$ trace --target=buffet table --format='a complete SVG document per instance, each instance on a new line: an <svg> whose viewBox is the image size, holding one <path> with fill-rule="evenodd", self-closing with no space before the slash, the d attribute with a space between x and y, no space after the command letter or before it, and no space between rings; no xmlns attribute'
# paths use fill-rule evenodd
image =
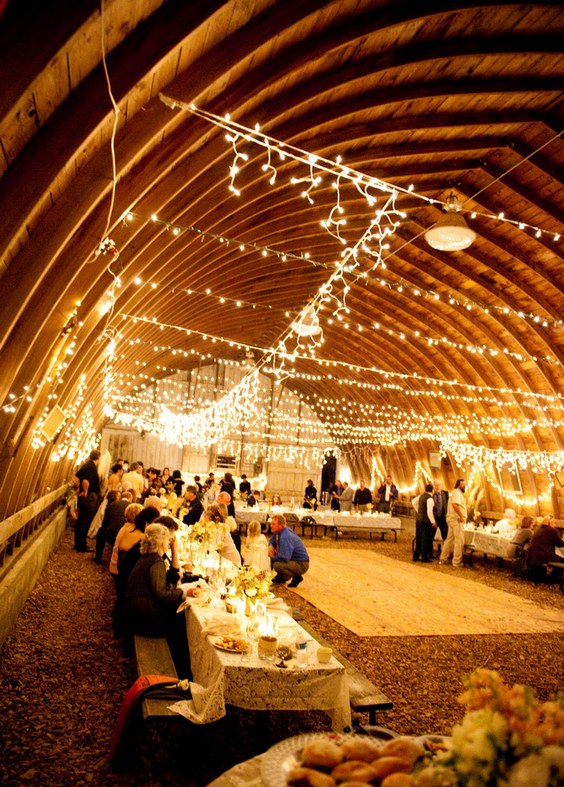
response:
<svg viewBox="0 0 564 787"><path fill-rule="evenodd" d="M208 624L218 611L212 607L192 607L187 615L187 627L193 677L192 700L176 703L174 709L194 722L202 724L214 721L225 715L227 704L251 710L323 710L330 716L333 730L340 731L351 725L348 684L345 669L333 656L327 664L318 663L316 655L316 641L286 612L276 614L281 634L292 640L300 630L308 642L308 656L306 665L297 666L295 659L285 662L287 668L278 668L274 662L263 661L258 658L256 641L248 653L228 652L215 646L206 632Z"/></svg>

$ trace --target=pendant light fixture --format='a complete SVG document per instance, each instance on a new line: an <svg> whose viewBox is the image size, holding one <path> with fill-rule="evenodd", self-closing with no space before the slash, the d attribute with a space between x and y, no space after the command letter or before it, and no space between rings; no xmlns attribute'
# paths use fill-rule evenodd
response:
<svg viewBox="0 0 564 787"><path fill-rule="evenodd" d="M445 207L445 213L430 229L425 232L425 239L432 248L442 251L453 251L465 249L471 245L476 237L476 233L469 228L463 216L459 213L461 206L455 194L451 192L447 199Z"/></svg>

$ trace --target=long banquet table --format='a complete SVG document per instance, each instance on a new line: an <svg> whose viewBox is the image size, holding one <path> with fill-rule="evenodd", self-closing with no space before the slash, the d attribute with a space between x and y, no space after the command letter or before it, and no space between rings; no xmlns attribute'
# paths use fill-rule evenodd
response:
<svg viewBox="0 0 564 787"><path fill-rule="evenodd" d="M251 710L323 710L330 716L333 731L341 731L352 724L346 669L332 656L328 664L317 663L315 641L287 612L277 613L279 628L289 637L294 638L300 629L308 642L308 663L298 668L293 658L286 669L277 668L274 663L258 659L256 642L250 654L225 652L213 646L206 634L206 624L217 611L213 607L192 607L187 615L187 627L193 677L192 700L176 704L175 709L196 723L209 723L224 716L227 704Z"/></svg>
<svg viewBox="0 0 564 787"><path fill-rule="evenodd" d="M269 511L259 510L255 507L250 509L240 508L236 510L236 522L241 523L248 523L255 518L262 523L267 522L267 517L277 513L281 513L290 518L289 524L295 527L298 522L305 517L314 520L317 526L324 528L324 536L331 530L337 539L342 532L360 532L364 531L381 533L383 539L385 532L393 532L395 540L397 540L397 532L402 526L400 518L380 513L367 514L341 513L309 509L274 507Z"/></svg>

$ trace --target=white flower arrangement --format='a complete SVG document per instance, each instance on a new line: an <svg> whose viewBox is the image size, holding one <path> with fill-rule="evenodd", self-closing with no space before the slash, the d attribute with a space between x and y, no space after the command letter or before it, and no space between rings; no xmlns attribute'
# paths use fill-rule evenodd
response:
<svg viewBox="0 0 564 787"><path fill-rule="evenodd" d="M453 727L451 744L448 750L437 755L433 763L410 775L411 783L416 787L555 787L564 784L564 693L549 702L540 703L530 687L519 685L507 686L497 672L479 668L467 680L467 690L459 699L466 707L466 713L461 723Z"/></svg>

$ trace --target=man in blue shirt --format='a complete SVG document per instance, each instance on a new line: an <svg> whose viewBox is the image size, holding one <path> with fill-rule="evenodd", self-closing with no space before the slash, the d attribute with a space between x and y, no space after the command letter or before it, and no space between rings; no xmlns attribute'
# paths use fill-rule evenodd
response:
<svg viewBox="0 0 564 787"><path fill-rule="evenodd" d="M297 587L303 580L303 576L309 568L309 556L304 544L298 535L287 527L285 517L280 514L275 514L270 521L270 527L273 534L269 543L269 555L272 560L272 569L277 573L272 583L285 583L290 580L289 587Z"/></svg>

